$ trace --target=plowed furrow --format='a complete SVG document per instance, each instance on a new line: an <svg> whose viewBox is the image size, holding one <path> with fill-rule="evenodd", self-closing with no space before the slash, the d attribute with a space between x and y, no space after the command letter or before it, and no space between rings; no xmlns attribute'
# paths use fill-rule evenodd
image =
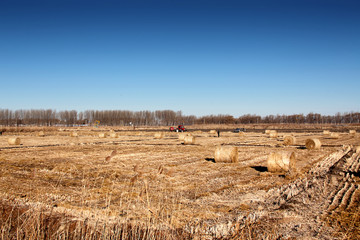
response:
<svg viewBox="0 0 360 240"><path fill-rule="evenodd" d="M347 191L345 193L343 197L339 206L339 209L343 210L346 209L349 204L350 197L351 197L356 188L356 185L355 184L351 184Z"/></svg>
<svg viewBox="0 0 360 240"><path fill-rule="evenodd" d="M350 184L347 182L346 182L343 188L340 189L333 199L331 204L330 205L328 209L328 211L332 211L336 209L340 204L345 193L348 189L349 187L350 189Z"/></svg>
<svg viewBox="0 0 360 240"><path fill-rule="evenodd" d="M358 185L355 190L351 196L350 199L348 206L348 208L352 208L358 206L360 202L360 190Z"/></svg>

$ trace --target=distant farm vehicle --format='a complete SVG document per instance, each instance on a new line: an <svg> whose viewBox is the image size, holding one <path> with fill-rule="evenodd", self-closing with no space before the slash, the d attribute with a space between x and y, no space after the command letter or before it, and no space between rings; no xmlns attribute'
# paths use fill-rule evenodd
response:
<svg viewBox="0 0 360 240"><path fill-rule="evenodd" d="M173 132L183 132L187 131L183 125L178 125L178 127L177 128L173 127L170 127L170 131Z"/></svg>
<svg viewBox="0 0 360 240"><path fill-rule="evenodd" d="M244 132L247 130L244 128L236 128L236 129L232 131L235 133Z"/></svg>

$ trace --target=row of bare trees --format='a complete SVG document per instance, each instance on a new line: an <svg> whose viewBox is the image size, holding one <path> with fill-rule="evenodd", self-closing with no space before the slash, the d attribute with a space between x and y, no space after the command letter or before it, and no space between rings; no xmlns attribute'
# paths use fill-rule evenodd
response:
<svg viewBox="0 0 360 240"><path fill-rule="evenodd" d="M27 125L40 126L55 126L64 125L68 126L83 125L92 125L99 121L101 125L112 126L167 126L181 124L187 125L198 124L238 124L275 123L281 123L302 124L306 123L315 124L339 124L360 123L360 112L338 113L334 115L322 115L317 113L285 115L273 115L261 116L248 114L235 118L230 115L211 115L199 117L192 115L187 116L183 115L181 111L164 110L152 111L138 111L116 110L88 110L79 112L75 110L67 111L58 111L51 109L14 110L4 109L0 109L0 125L5 126L23 126Z"/></svg>

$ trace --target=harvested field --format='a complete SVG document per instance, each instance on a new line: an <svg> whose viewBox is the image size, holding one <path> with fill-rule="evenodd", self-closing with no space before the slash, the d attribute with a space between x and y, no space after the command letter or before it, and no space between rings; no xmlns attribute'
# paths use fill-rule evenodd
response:
<svg viewBox="0 0 360 240"><path fill-rule="evenodd" d="M183 144L178 134L165 131L166 127L131 130L124 128L63 128L61 132L54 128L44 129L45 135L41 138L37 136L39 129L23 131L6 131L0 138L0 188L2 215L0 220L2 236L6 239L16 238L17 234L31 230L19 229L25 224L15 225L6 220L10 218L22 218L16 214L10 215L13 209L35 222L46 219L51 222L53 229L48 231L59 236L70 235L77 231L93 232L100 226L109 228L101 235L108 237L122 237L126 239L143 239L187 239L191 238L212 239L241 239L314 238L343 239L347 234L342 232L341 211L359 209L359 155L349 145L359 146L359 134L350 135L345 128L336 139L323 134L323 129L313 131L295 131L291 134L296 138L296 144L287 146L283 144L284 136L289 135L289 129L283 131L277 127L277 137L269 138L264 129L254 127L255 131L248 131L243 135L222 130L220 137L209 136L209 130L216 127L211 126L190 133L196 138L195 144ZM294 171L287 173L272 173L267 171L267 160L269 153L278 151L292 151L296 157ZM234 163L214 162L214 151L219 146L233 146L238 148L238 161ZM305 141L310 138L321 140L321 149L305 149ZM114 130L117 137L101 138L98 133ZM21 137L21 145L8 145L9 137ZM336 219L337 226L329 224L330 219ZM161 138L154 138L154 133L163 133ZM78 136L72 137L70 132L76 132ZM117 232L110 231L115 224Z"/></svg>

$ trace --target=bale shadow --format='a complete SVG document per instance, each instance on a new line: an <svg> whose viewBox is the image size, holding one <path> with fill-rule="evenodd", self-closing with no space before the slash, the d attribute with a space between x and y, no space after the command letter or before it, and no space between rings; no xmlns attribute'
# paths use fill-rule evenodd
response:
<svg viewBox="0 0 360 240"><path fill-rule="evenodd" d="M268 170L268 168L263 166L252 166L250 167L256 170L256 171L263 172L267 172Z"/></svg>
<svg viewBox="0 0 360 240"><path fill-rule="evenodd" d="M213 158L205 158L205 160L211 162L215 163L215 159Z"/></svg>

